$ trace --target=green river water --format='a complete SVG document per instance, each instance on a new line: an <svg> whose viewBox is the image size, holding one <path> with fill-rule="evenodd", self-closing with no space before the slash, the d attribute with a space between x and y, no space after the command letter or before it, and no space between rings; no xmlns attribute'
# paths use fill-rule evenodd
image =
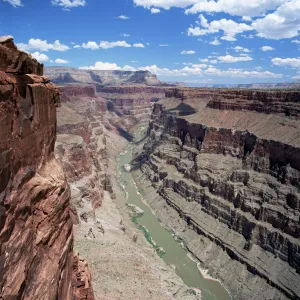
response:
<svg viewBox="0 0 300 300"><path fill-rule="evenodd" d="M121 184L125 189L127 193L127 203L136 205L144 211L144 214L140 217L136 218L135 221L140 227L147 229L146 237L151 236L152 240L160 247L162 247L165 252L162 256L162 258L168 265L172 265L175 269L176 274L180 277L187 286L196 288L201 290L203 300L230 300L231 298L227 291L218 281L204 278L199 271L196 263L188 257L187 252L173 236L170 232L165 229L160 223L149 207L144 203L130 173L124 169L124 165L132 163L132 151L134 148L134 144L130 143L125 150L126 151L118 156L119 180ZM136 135L136 139L138 139L142 133L141 128Z"/></svg>

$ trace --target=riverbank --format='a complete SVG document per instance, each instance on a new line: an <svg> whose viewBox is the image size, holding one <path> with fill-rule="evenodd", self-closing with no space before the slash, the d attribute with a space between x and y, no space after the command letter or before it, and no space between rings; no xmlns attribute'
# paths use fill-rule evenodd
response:
<svg viewBox="0 0 300 300"><path fill-rule="evenodd" d="M147 241L142 233L132 221L128 206L126 204L126 194L118 181L118 169L116 157L123 152L128 144L126 140L117 135L108 132L107 138L108 168L115 197L113 200L110 193L105 191L102 206L95 210L95 221L81 222L76 226L75 241L75 248L83 257L88 258L93 277L93 286L97 300L112 300L116 299L125 300L139 299L164 300L176 299L193 300L200 299L200 294L194 295L195 291L184 285L182 281L176 274L173 269L160 259L156 252Z"/></svg>
<svg viewBox="0 0 300 300"><path fill-rule="evenodd" d="M188 286L202 290L202 296L204 300L218 300L231 299L226 289L222 287L219 281L209 276L205 270L201 268L199 263L190 257L189 252L183 243L181 243L182 239L176 239L176 231L166 230L167 227L162 224L161 220L156 217L155 210L152 210L151 202L156 200L158 195L154 189L150 199L141 190L141 194L138 188L144 180L142 177L133 179L131 175L139 173L139 169L134 168L131 172L122 172L122 176L121 181L125 187L128 196L128 200L131 204L139 206L145 213L134 220L140 229L144 231L146 237L153 247L157 249L163 249L164 254L162 258L166 263L174 268L176 273ZM119 169L124 170L124 165L129 165L132 161L132 152L140 153L143 143L139 144L133 143L124 154L120 158L120 164ZM139 133L135 133L136 140L144 140L143 135L139 136ZM175 236L171 233L175 232Z"/></svg>

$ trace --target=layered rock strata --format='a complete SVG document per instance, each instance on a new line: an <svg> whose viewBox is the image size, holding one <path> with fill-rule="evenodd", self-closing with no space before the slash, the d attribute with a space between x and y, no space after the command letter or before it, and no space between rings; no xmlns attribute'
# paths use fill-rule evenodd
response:
<svg viewBox="0 0 300 300"><path fill-rule="evenodd" d="M165 300L170 299L191 300L200 299L195 295L193 290L186 287L171 268L165 265L132 222L125 204L126 196L122 188L117 182L118 171L115 158L126 145L126 140L120 136L120 129L127 131L140 120L129 115L120 114L113 110L107 109L108 102L97 93L93 94L84 86L60 87L62 103L58 110L58 133L55 154L62 165L71 188L72 217L76 223L75 230L75 249L82 256L88 259L93 276L93 286L96 299L106 300L117 299L138 299ZM74 268L78 282L78 286L82 287L81 294L89 299L84 287L89 280L89 273L85 271L85 263L79 260L80 264Z"/></svg>
<svg viewBox="0 0 300 300"><path fill-rule="evenodd" d="M196 89L174 89L165 93L168 98L155 105L149 128L149 137L141 157L141 169L160 195L154 196L150 190L145 189L144 193L150 193L149 200L161 220L183 238L188 248L199 260L205 268L209 268L211 274L221 279L229 289L235 299L246 299L250 297L257 299L300 299L300 293L300 218L300 141L299 130L300 124L297 111L300 93L292 92L275 92L268 93L248 91L220 91ZM235 111L242 98L245 103L242 108L252 110L251 102L267 102L269 108L258 111L275 114L269 115L251 111ZM188 117L179 117L181 109L194 108ZM276 102L285 109L274 108ZM229 105L229 100L237 105ZM228 104L214 105L221 102Z"/></svg>
<svg viewBox="0 0 300 300"><path fill-rule="evenodd" d="M73 234L69 208L70 190L62 170L54 155L54 147L56 139L56 108L59 102L59 94L57 88L43 75L43 65L39 63L28 54L17 49L13 42L13 37L1 37L0 42L0 122L1 126L0 153L0 271L0 298L5 300L12 299L76 299L75 295L80 289L76 284L76 280L72 279L73 259ZM89 290L92 296L91 286L84 286Z"/></svg>
<svg viewBox="0 0 300 300"><path fill-rule="evenodd" d="M54 83L62 85L71 84L73 85L76 84L82 85L89 84L101 86L108 85L126 85L130 84L153 85L160 85L162 84L155 75L147 71L120 71L98 70L90 70L78 69L67 67L49 67L45 69L45 73Z"/></svg>

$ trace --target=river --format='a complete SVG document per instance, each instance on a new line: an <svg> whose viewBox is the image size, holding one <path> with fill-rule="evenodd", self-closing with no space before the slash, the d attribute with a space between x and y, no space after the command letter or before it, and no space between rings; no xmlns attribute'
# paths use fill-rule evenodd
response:
<svg viewBox="0 0 300 300"><path fill-rule="evenodd" d="M119 183L123 186L127 194L127 204L132 204L137 206L144 211L143 215L133 219L144 233L147 239L153 246L157 245L158 253L167 264L175 268L176 273L183 281L187 286L199 289L201 290L203 300L230 300L231 298L227 290L216 280L214 280L203 277L199 270L196 263L189 257L187 252L170 232L165 229L160 223L149 207L142 201L142 197L137 188L130 173L126 169L123 165L130 165L132 158L132 152L135 146L135 143L129 143L124 152L118 156ZM135 131L135 138L136 140L140 139L145 128L139 128L139 130Z"/></svg>

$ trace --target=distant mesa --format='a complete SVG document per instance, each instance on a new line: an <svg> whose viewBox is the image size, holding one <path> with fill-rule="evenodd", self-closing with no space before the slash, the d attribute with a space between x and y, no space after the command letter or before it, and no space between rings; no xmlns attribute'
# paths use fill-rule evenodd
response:
<svg viewBox="0 0 300 300"><path fill-rule="evenodd" d="M95 70L86 70L67 67L46 67L45 70L45 75L51 79L54 83L62 85L71 84L85 84L100 85L104 86L109 85L129 85L136 84L156 86L169 85L164 83L157 79L156 75L153 74L148 71L125 71Z"/></svg>

